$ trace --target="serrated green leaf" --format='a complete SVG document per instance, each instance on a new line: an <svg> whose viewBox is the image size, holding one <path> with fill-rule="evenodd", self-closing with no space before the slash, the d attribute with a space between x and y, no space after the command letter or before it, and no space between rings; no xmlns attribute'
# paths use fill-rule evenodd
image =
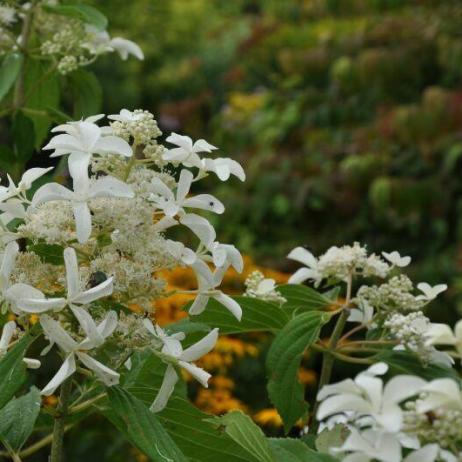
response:
<svg viewBox="0 0 462 462"><path fill-rule="evenodd" d="M181 390L181 385L177 384L174 394L170 399L166 408L161 413L157 414L164 427L180 449L194 462L257 462L225 433L217 429L208 421L212 416L201 411L191 404L186 398L186 389ZM146 353L141 353L133 357L131 370L126 372L122 378L124 387L148 406L151 404L159 389L163 376L164 369L160 366L160 360Z"/></svg>
<svg viewBox="0 0 462 462"><path fill-rule="evenodd" d="M288 322L289 318L287 314L277 305L253 298L240 296L234 298L242 308L243 314L241 321L237 320L223 305L212 299L208 303L206 308L203 313L197 316L191 316L191 322L198 322L219 328L221 334L230 334L247 332L266 331L276 331L281 329Z"/></svg>
<svg viewBox="0 0 462 462"><path fill-rule="evenodd" d="M152 460L158 462L164 462L167 460L172 460L176 462L187 462L188 459L175 443L164 428L156 414L152 413L145 404L123 388L116 386L108 388L108 395L110 407L113 413L108 417L124 435L128 438L131 443L135 445Z"/></svg>
<svg viewBox="0 0 462 462"><path fill-rule="evenodd" d="M286 284L278 287L278 290L287 301L281 308L290 312L299 311L323 310L332 303L328 298L322 295L315 290L307 286L296 284Z"/></svg>
<svg viewBox="0 0 462 462"><path fill-rule="evenodd" d="M49 12L69 17L78 19L85 23L93 26L97 29L101 31L107 28L108 22L107 18L97 9L89 5L79 3L75 3L62 5L44 5L44 9Z"/></svg>
<svg viewBox="0 0 462 462"><path fill-rule="evenodd" d="M270 438L269 441L270 446L275 458L279 462L338 462L338 460L327 454L317 452L309 448L309 447L299 440L287 438Z"/></svg>
<svg viewBox="0 0 462 462"><path fill-rule="evenodd" d="M0 410L0 440L6 442L10 448L17 452L21 449L33 431L35 422L40 412L41 400L40 392L37 388L32 387L29 393L25 395L10 401Z"/></svg>
<svg viewBox="0 0 462 462"><path fill-rule="evenodd" d="M50 263L56 265L60 265L64 264L64 259L63 255L64 249L62 246L55 244L43 244L28 245L28 250L38 255L42 261L46 263Z"/></svg>
<svg viewBox="0 0 462 462"><path fill-rule="evenodd" d="M26 378L26 367L23 361L24 355L27 349L33 341L33 337L26 335L15 345L11 349L0 361L0 375L1 379L0 384L0 409L12 398L14 394L23 384Z"/></svg>
<svg viewBox="0 0 462 462"><path fill-rule="evenodd" d="M99 82L97 78L93 73L83 69L79 69L69 75L69 82L73 91L74 109L74 116L76 120L96 114L100 112L102 104L102 90Z"/></svg>
<svg viewBox="0 0 462 462"><path fill-rule="evenodd" d="M234 410L220 417L213 418L212 422L219 426L223 426L226 433L238 444L259 462L276 462L272 455L267 439L262 431L252 420L249 416L238 410Z"/></svg>
<svg viewBox="0 0 462 462"><path fill-rule="evenodd" d="M309 311L295 317L278 333L271 346L267 356L266 365L269 380L267 387L270 399L277 409L283 420L286 433L307 410L307 404L304 399L304 389L298 378L298 372L304 351L318 339L321 327L330 319L330 314L317 311Z"/></svg>
<svg viewBox="0 0 462 462"><path fill-rule="evenodd" d="M7 95L9 91L12 87L20 71L23 60L23 56L19 53L10 53L4 58L0 67L0 101Z"/></svg>

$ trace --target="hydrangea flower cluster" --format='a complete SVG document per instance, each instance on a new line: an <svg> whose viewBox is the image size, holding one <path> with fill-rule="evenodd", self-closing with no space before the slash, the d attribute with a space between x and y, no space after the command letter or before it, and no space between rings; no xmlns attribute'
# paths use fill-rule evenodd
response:
<svg viewBox="0 0 462 462"><path fill-rule="evenodd" d="M388 372L388 366L384 363L377 363L357 375L354 380L350 379L323 387L318 394L320 405L318 409L318 418L324 421L324 428L342 424L348 431L348 435L341 445L331 449L332 453L341 457L341 461L366 461L378 460L384 462L415 462L419 461L432 462L436 461L455 462L460 461L462 456L461 440L462 404L462 396L459 384L455 380L447 378L427 381L413 375L399 375L392 378L385 385L382 376Z"/></svg>
<svg viewBox="0 0 462 462"><path fill-rule="evenodd" d="M418 284L416 294L412 281L404 274L396 274L411 263L410 256L402 256L397 252L382 252L383 258L374 254L368 255L366 248L356 243L352 246L332 247L320 257L316 258L306 249L299 247L289 253L288 258L302 263L306 266L298 269L288 281L294 284L308 280L319 286L325 281L344 281L349 287L349 314L348 321L358 323L369 329L373 328L382 332L382 337L396 340L396 349L404 349L418 354L425 363L432 362L451 364L452 360L447 354L436 350L433 345L440 343L450 345L456 343L451 336L443 326L432 324L423 312L426 306L448 288L446 284L440 284L433 287L424 282ZM360 285L355 295L351 293L354 281L359 277L363 279L374 277L383 280L380 285Z"/></svg>
<svg viewBox="0 0 462 462"><path fill-rule="evenodd" d="M263 273L257 270L251 273L247 278L245 282L246 290L244 295L248 296L248 297L260 299L268 302L272 302L277 304L282 305L287 301L276 288L276 283L274 279L264 277Z"/></svg>
<svg viewBox="0 0 462 462"><path fill-rule="evenodd" d="M149 349L168 365L164 382L151 408L157 412L165 406L178 378L177 368L185 369L205 387L210 375L192 363L213 348L217 340L218 329L213 330L198 342L184 349L180 343L186 336L180 331L171 335L149 320L154 314L153 302L170 294L161 273L182 265L192 268L197 278L197 289L188 292L196 295L189 314L200 314L212 297L239 319L242 313L239 303L218 289L225 272L232 265L238 272L243 270L242 256L234 246L217 242L215 230L202 212L220 214L224 212L224 205L211 194L191 194L190 190L198 180L213 172L223 181L232 174L244 180L245 176L241 166L231 159L201 158L198 154L216 149L202 139L194 143L186 136L172 134L166 140L175 147L168 149L159 142L160 131L152 115L145 111L122 111L118 114L108 116L109 125L99 126L104 116L99 115L53 128L54 135L44 149L51 152L51 157L66 156L72 184L71 188L52 182L46 182L31 195L36 179L52 173L50 168L34 168L26 172L17 185L10 177L9 184L0 188L0 241L3 246L0 270L0 289L3 312L15 319L4 326L0 342L0 354L4 354L13 340L31 329L33 316L38 321L50 343L43 356L56 344L63 358L63 364L42 391L44 395L52 394L62 383L80 368L84 368L108 386L118 383L121 366L130 367L130 356L136 350ZM167 237L173 227L187 228L192 233L185 243ZM103 362L99 353L109 340L117 352ZM30 366L38 367L38 361L27 360Z"/></svg>
<svg viewBox="0 0 462 462"><path fill-rule="evenodd" d="M65 75L83 66L87 66L96 60L99 55L116 51L124 61L130 54L141 60L144 58L142 50L136 43L119 37L111 38L107 31L96 27L92 24L85 22L85 17L81 17L77 14L69 16L69 6L61 10L58 2L51 0L42 0L37 2L29 3L0 4L0 56L2 50L8 52L21 46L15 29L23 27L22 23L31 21L30 12L33 7L34 29L39 38L39 46L37 51L43 59L49 59L55 62L58 72Z"/></svg>

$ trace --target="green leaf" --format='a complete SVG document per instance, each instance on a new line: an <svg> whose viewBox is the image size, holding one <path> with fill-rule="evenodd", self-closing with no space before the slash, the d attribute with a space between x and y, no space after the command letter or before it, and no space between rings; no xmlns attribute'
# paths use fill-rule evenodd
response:
<svg viewBox="0 0 462 462"><path fill-rule="evenodd" d="M26 378L26 367L23 361L24 353L33 341L33 337L26 335L0 360L0 377L2 378L0 382L0 409L12 398L15 393L23 384Z"/></svg>
<svg viewBox="0 0 462 462"><path fill-rule="evenodd" d="M269 443L274 455L275 459L279 462L339 462L330 455L317 452L311 449L305 444L299 440L287 438L270 438Z"/></svg>
<svg viewBox="0 0 462 462"><path fill-rule="evenodd" d="M50 115L49 108L58 108L59 105L60 95L58 76L56 72L52 72L52 64L31 59L27 59L25 66L25 84L24 82L26 101L24 111L30 118L34 124L35 138L35 148L39 149L47 136L53 119Z"/></svg>
<svg viewBox="0 0 462 462"><path fill-rule="evenodd" d="M298 284L286 284L278 287L278 290L287 301L282 307L283 309L291 312L300 311L323 310L333 302L328 298L322 295L310 287Z"/></svg>
<svg viewBox="0 0 462 462"><path fill-rule="evenodd" d="M0 101L5 97L13 85L20 71L23 60L23 56L18 53L10 53L4 58L0 67Z"/></svg>
<svg viewBox="0 0 462 462"><path fill-rule="evenodd" d="M191 404L186 397L186 390L178 383L173 394L164 410L157 415L164 427L180 449L186 454L191 461L198 462L257 462L246 451L233 441L229 435L213 426L209 421L212 416L201 411ZM159 390L165 368L159 359L150 354L144 352L133 356L132 361L132 368L122 376L123 386L149 407Z"/></svg>
<svg viewBox="0 0 462 462"><path fill-rule="evenodd" d="M64 264L64 259L63 255L64 249L62 246L55 244L48 244L40 243L42 244L28 245L28 251L31 251L38 255L42 261L46 263L50 263L56 265L60 265Z"/></svg>
<svg viewBox="0 0 462 462"><path fill-rule="evenodd" d="M24 115L21 111L18 111L13 118L12 129L12 133L14 141L14 153L17 160L24 166L31 157L34 151L35 137L33 121L28 117Z"/></svg>
<svg viewBox="0 0 462 462"><path fill-rule="evenodd" d="M164 428L156 415L150 411L148 407L141 401L124 389L116 386L108 388L109 403L114 414L109 418L123 434L135 445L152 460L158 462L164 462L167 460L172 460L176 462L187 462L188 460L172 439Z"/></svg>
<svg viewBox="0 0 462 462"><path fill-rule="evenodd" d="M436 364L432 364L424 365L418 356L408 351L384 350L373 358L377 361L382 361L386 363L390 366L390 372L398 374L409 374L416 375L425 379L430 380L438 378L452 378L460 382L460 377L455 369Z"/></svg>
<svg viewBox="0 0 462 462"><path fill-rule="evenodd" d="M259 462L276 462L272 455L267 439L262 431L252 420L249 416L238 410L234 410L222 416L212 419L212 422L217 424L218 427L224 427L224 431L238 444L242 447Z"/></svg>
<svg viewBox="0 0 462 462"><path fill-rule="evenodd" d="M304 351L318 339L321 327L330 319L330 314L317 311L310 311L294 317L278 334L271 345L267 358L266 364L269 381L267 386L270 399L277 409L284 422L285 431L288 432L295 423L307 410L307 404L304 399L304 389L298 378L298 372Z"/></svg>
<svg viewBox="0 0 462 462"><path fill-rule="evenodd" d="M6 442L9 447L18 452L26 442L33 430L35 422L40 412L41 400L40 393L37 388L32 387L29 393L16 399L9 401L0 411L0 440Z"/></svg>
<svg viewBox="0 0 462 462"><path fill-rule="evenodd" d="M197 316L191 316L191 321L202 323L219 328L221 334L229 334L260 331L271 331L280 330L288 322L289 318L287 314L279 306L253 298L247 297L234 297L241 307L243 311L242 321L238 321L225 307L213 299L209 301L206 308L203 313Z"/></svg>
<svg viewBox="0 0 462 462"><path fill-rule="evenodd" d="M350 432L346 426L342 424L337 424L331 429L326 428L320 433L316 439L315 445L317 450L324 453L328 453L331 448L337 448L342 446L347 437Z"/></svg>
<svg viewBox="0 0 462 462"><path fill-rule="evenodd" d="M43 7L46 11L57 14L78 19L85 23L93 26L101 31L107 28L108 22L107 18L98 10L88 5L79 3L71 3L73 4L57 5L44 5Z"/></svg>
<svg viewBox="0 0 462 462"><path fill-rule="evenodd" d="M102 90L99 82L97 78L93 73L83 69L79 69L69 75L69 81L73 91L74 109L74 117L76 120L96 114L100 112L102 104Z"/></svg>

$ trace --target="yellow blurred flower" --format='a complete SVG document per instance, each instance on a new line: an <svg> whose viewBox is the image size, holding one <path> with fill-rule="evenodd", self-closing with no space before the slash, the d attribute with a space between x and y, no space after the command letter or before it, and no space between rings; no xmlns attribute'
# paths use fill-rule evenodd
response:
<svg viewBox="0 0 462 462"><path fill-rule="evenodd" d="M263 426L281 427L283 424L282 420L276 409L272 408L267 408L269 409L264 409L256 413L254 417L255 422Z"/></svg>

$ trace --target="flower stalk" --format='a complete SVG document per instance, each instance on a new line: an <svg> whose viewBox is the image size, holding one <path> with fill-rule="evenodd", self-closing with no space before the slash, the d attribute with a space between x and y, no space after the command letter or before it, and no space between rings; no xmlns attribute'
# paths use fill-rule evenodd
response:
<svg viewBox="0 0 462 462"><path fill-rule="evenodd" d="M54 422L54 426L52 438L52 444L50 458L50 462L64 462L63 453L63 444L65 429L65 420L68 413L68 408L72 387L72 379L67 379L63 384L61 388L58 407Z"/></svg>

